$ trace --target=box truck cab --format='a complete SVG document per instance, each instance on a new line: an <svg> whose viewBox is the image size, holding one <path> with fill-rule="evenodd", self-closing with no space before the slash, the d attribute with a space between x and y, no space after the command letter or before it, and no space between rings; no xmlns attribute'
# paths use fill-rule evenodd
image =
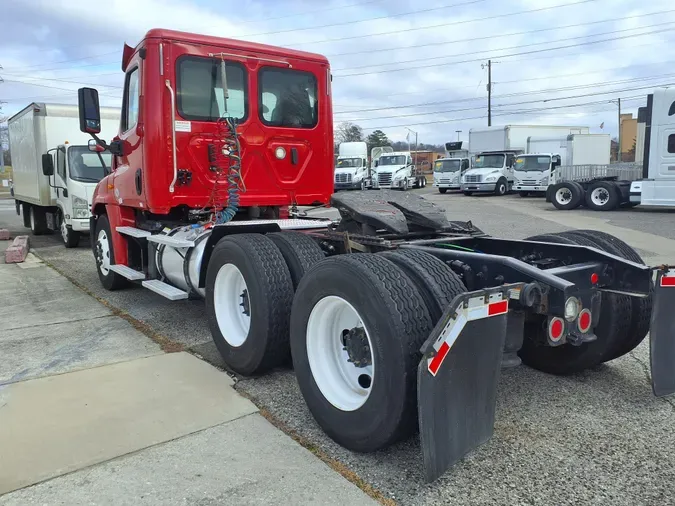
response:
<svg viewBox="0 0 675 506"><path fill-rule="evenodd" d="M335 171L335 190L346 189L366 189L368 182L368 150L366 142L344 142L339 145L339 154L336 162Z"/></svg>
<svg viewBox="0 0 675 506"><path fill-rule="evenodd" d="M433 168L433 186L438 188L440 193L445 193L449 190L461 190L461 177L470 167L470 161L468 157L466 158L442 158L435 161Z"/></svg>
<svg viewBox="0 0 675 506"><path fill-rule="evenodd" d="M32 103L8 120L8 127L13 160L14 186L14 196L17 214L23 215L24 225L30 228L33 234L39 235L58 230L66 247L74 247L78 245L81 234L89 232L89 221L93 193L98 182L111 170L111 155L107 151L91 152L88 147L89 136L79 130L78 107L72 105ZM114 108L101 108L101 131L112 136L120 124L120 111Z"/></svg>
<svg viewBox="0 0 675 506"><path fill-rule="evenodd" d="M475 155L474 159L473 168L466 171L462 177L461 188L465 195L471 195L478 192L487 193L494 193L497 195L503 195L511 191L514 181L514 167L516 156L522 152L504 151L498 151L496 152L483 152Z"/></svg>
<svg viewBox="0 0 675 506"><path fill-rule="evenodd" d="M514 170L515 183L513 189L519 192L521 197L525 197L532 193L538 193L545 194L549 184L553 181L556 168L561 166L562 158L560 154L554 153L539 153L535 154L523 154L518 156L515 161Z"/></svg>

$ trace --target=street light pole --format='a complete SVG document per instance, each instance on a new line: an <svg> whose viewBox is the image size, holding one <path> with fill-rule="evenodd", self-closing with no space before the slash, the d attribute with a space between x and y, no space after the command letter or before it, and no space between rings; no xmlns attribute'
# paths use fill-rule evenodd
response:
<svg viewBox="0 0 675 506"><path fill-rule="evenodd" d="M458 142L460 141L460 133L463 131L461 130L456 130Z"/></svg>
<svg viewBox="0 0 675 506"><path fill-rule="evenodd" d="M403 127L411 133L415 133L415 155L414 159L415 171L417 171L417 160L418 140L418 132L415 131L407 127ZM408 142L409 146L409 151L410 149L410 142Z"/></svg>

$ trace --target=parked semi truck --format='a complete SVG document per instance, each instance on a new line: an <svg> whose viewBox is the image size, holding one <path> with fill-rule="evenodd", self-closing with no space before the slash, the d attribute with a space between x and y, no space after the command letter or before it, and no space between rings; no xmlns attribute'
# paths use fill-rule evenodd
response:
<svg viewBox="0 0 675 506"><path fill-rule="evenodd" d="M592 209L602 211L613 210L620 206L640 206L653 208L666 207L675 207L675 119L675 88L659 88L648 96L646 109L642 109L641 118L645 122L644 131L640 136L644 141L640 150L643 154L643 163L641 167L622 164L615 164L603 166L592 166L576 172L573 177L562 177L561 181L549 188L548 197L556 208L564 210L574 209L583 204Z"/></svg>
<svg viewBox="0 0 675 506"><path fill-rule="evenodd" d="M368 151L366 142L344 142L339 145L339 153L335 168L335 190L346 189L366 189L369 184Z"/></svg>
<svg viewBox="0 0 675 506"><path fill-rule="evenodd" d="M427 479L432 480L492 435L500 366L524 363L555 375L578 372L628 353L650 333L652 351L651 382L657 396L675 392L675 348L672 335L675 270L645 266L636 252L616 238L591 231L549 234L520 241L491 238L469 221L448 221L444 210L414 194L383 190L376 195L360 191L334 193L330 66L324 56L248 42L157 29L149 31L135 48L124 46L125 91L120 131L111 143L101 139L97 90L79 89L80 127L113 153L113 170L95 188L92 207L93 253L101 285L112 291L135 282L171 300L202 297L213 339L227 367L241 375L261 374L292 359L300 390L315 420L331 438L350 450L366 452L384 448L419 431ZM340 211L340 221L301 218L297 205L331 204Z"/></svg>
<svg viewBox="0 0 675 506"><path fill-rule="evenodd" d="M417 188L426 186L426 178L415 166L411 152L390 152L382 154L379 158L378 162L373 174L373 178L372 187L378 189L397 189L405 191L411 188Z"/></svg>
<svg viewBox="0 0 675 506"><path fill-rule="evenodd" d="M111 168L111 156L109 152L90 152L87 145L89 136L80 132L78 121L78 108L71 105L32 103L8 120L9 138L13 164L13 192L17 214L22 215L24 224L37 236L58 229L66 248L78 246L80 235L89 233L91 197L97 184ZM106 135L112 136L119 127L120 110L112 108L101 108L101 127Z"/></svg>

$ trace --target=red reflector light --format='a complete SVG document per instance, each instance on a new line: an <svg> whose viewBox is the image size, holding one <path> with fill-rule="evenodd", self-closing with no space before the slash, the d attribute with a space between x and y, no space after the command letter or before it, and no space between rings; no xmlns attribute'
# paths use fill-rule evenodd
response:
<svg viewBox="0 0 675 506"><path fill-rule="evenodd" d="M578 318L578 329L583 333L587 333L590 328L592 323L592 319L591 312L587 309L583 309Z"/></svg>
<svg viewBox="0 0 675 506"><path fill-rule="evenodd" d="M591 283L593 284L597 284L599 280L599 275L596 273L592 273L591 276Z"/></svg>
<svg viewBox="0 0 675 506"><path fill-rule="evenodd" d="M548 331L549 329L549 335L550 339L554 342L558 342L563 337L564 329L564 321L560 318L557 317L550 320Z"/></svg>
<svg viewBox="0 0 675 506"><path fill-rule="evenodd" d="M668 287L670 287L675 286L675 276L662 276L661 281L661 286Z"/></svg>

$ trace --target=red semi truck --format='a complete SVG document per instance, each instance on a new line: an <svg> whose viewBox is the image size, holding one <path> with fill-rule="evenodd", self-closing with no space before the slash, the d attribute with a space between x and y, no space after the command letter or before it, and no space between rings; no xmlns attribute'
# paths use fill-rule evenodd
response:
<svg viewBox="0 0 675 506"><path fill-rule="evenodd" d="M409 192L352 192L333 195L333 129L329 62L318 55L235 40L152 29L135 48L125 46L122 63L125 79L120 132L111 142L98 138L100 115L96 89L79 89L80 127L92 135L91 150L107 148L113 153L112 172L99 183L92 201L92 245L100 281L110 291L137 282L169 299L202 298L215 343L229 368L243 375L260 374L292 358L301 391L313 416L331 438L354 451L374 451L411 435L419 428L427 477L430 481L492 435L499 367L524 363L555 375L576 372L628 353L651 332L653 390L658 396L675 392L675 346L674 335L675 269L646 267L634 250L616 238L593 231L576 231L515 241L489 237L469 222L449 221L441 208ZM298 207L331 203L342 215L339 222L303 217Z"/></svg>

